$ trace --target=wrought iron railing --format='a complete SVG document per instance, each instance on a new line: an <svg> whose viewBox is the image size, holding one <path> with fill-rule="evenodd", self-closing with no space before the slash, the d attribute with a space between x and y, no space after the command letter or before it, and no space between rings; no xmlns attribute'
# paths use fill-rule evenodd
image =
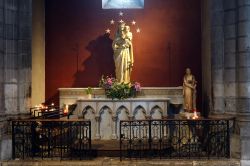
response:
<svg viewBox="0 0 250 166"><path fill-rule="evenodd" d="M62 118L67 116L67 119L70 119L70 117L76 109L77 105L78 104L71 104L69 105L68 106L68 112L65 112L64 108L60 108L59 106L50 105L41 107L32 107L30 108L30 112L31 118L36 119L57 119Z"/></svg>
<svg viewBox="0 0 250 166"><path fill-rule="evenodd" d="M38 119L58 119L64 116L63 109L58 107L59 106L50 105L49 106L39 107L32 107L30 108L30 112L31 118Z"/></svg>
<svg viewBox="0 0 250 166"><path fill-rule="evenodd" d="M56 119L52 120L18 120L12 121L12 155L13 159L20 158L20 159L37 158L46 158L75 159L82 159L90 157L91 147L91 122L82 120L61 120Z"/></svg>
<svg viewBox="0 0 250 166"><path fill-rule="evenodd" d="M192 120L170 119L164 120L153 120L131 121L120 121L120 159L127 158L173 158L198 159L207 158L205 159L214 158L230 158L230 119L206 119Z"/></svg>

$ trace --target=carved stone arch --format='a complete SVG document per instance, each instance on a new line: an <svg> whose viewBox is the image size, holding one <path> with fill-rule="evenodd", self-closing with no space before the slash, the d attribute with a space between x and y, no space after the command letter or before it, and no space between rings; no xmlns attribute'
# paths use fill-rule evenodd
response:
<svg viewBox="0 0 250 166"><path fill-rule="evenodd" d="M127 114L129 114L129 110L126 106L122 105L118 107L116 111L116 116L120 113L122 108L125 108Z"/></svg>
<svg viewBox="0 0 250 166"><path fill-rule="evenodd" d="M102 106L98 112L98 115L101 115L102 114L104 110L108 108L109 113L112 114L112 110L109 106L105 105L103 106Z"/></svg>
<svg viewBox="0 0 250 166"><path fill-rule="evenodd" d="M161 114L162 113L163 115L163 108L162 108L158 105L154 105L154 106L150 108L150 116L154 111L154 110L158 108Z"/></svg>
<svg viewBox="0 0 250 166"><path fill-rule="evenodd" d="M142 105L138 105L138 107L137 105L133 111L133 116L137 113L138 109L142 108L140 109L144 110L142 111L146 116L146 110Z"/></svg>
<svg viewBox="0 0 250 166"><path fill-rule="evenodd" d="M142 105L138 105L135 109L133 113L133 118L136 120L145 120L147 116L147 114L146 110Z"/></svg>
<svg viewBox="0 0 250 166"><path fill-rule="evenodd" d="M135 110L139 107L141 107L145 110L146 110L147 113L148 109L148 103L146 102L133 102L132 105L131 112L132 110L131 115L132 115Z"/></svg>
<svg viewBox="0 0 250 166"><path fill-rule="evenodd" d="M116 115L114 116L118 117L116 119L116 130L117 136L119 139L120 135L120 122L123 121L129 120L129 110L125 105L121 104L116 110Z"/></svg>
<svg viewBox="0 0 250 166"><path fill-rule="evenodd" d="M91 138L94 139L96 134L95 125L96 127L95 113L95 109L90 105L85 105L84 109L82 111L82 117L83 119L91 121Z"/></svg>
<svg viewBox="0 0 250 166"><path fill-rule="evenodd" d="M93 114L94 113L95 113L96 110L92 107L92 106L89 105L85 106L82 112L83 114L87 111L89 110L87 109L91 109Z"/></svg>
<svg viewBox="0 0 250 166"><path fill-rule="evenodd" d="M82 111L82 117L84 118L86 113L87 113L90 109L92 113L95 114L95 110L92 106L88 105L87 106L86 105Z"/></svg>
<svg viewBox="0 0 250 166"><path fill-rule="evenodd" d="M163 115L163 111L161 107L157 105L155 105L155 106L151 108L150 113L150 118L153 119L162 119Z"/></svg>

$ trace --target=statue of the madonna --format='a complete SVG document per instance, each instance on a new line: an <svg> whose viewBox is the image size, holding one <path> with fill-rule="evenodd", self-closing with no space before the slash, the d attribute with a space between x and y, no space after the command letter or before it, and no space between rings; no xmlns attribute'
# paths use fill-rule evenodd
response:
<svg viewBox="0 0 250 166"><path fill-rule="evenodd" d="M121 83L130 83L130 78L133 65L134 61L133 54L132 35L132 34L130 31L130 27L126 25L124 24L126 23L120 23L112 45L114 52L115 71L116 75L116 79Z"/></svg>

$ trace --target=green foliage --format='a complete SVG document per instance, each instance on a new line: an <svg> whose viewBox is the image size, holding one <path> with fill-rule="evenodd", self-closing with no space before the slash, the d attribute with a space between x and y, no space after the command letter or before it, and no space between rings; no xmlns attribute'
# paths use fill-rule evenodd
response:
<svg viewBox="0 0 250 166"><path fill-rule="evenodd" d="M93 88L89 87L85 90L87 94L92 94L92 89Z"/></svg>
<svg viewBox="0 0 250 166"><path fill-rule="evenodd" d="M114 78L110 77L106 77L105 79L103 76L99 83L99 86L105 89L105 93L108 98L117 99L121 100L122 99L130 98L131 97L135 97L138 91L140 91L140 87L139 83L134 84L128 83L120 83ZM136 84L137 86L137 87L135 86Z"/></svg>
<svg viewBox="0 0 250 166"><path fill-rule="evenodd" d="M109 98L116 99L114 98L119 99L125 99L131 97L131 89L129 85L129 84L120 83L120 84L117 83L113 85L112 88L105 90L106 94L107 97Z"/></svg>

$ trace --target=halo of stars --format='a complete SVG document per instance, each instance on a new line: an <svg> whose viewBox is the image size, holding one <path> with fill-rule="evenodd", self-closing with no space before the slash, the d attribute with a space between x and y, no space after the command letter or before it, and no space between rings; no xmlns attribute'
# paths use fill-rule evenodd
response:
<svg viewBox="0 0 250 166"><path fill-rule="evenodd" d="M141 29L136 25L138 25L136 21L134 20L133 19L130 23L132 24L130 25L137 27L135 29L136 33L140 33L141 31ZM110 22L110 25L115 25L115 23L125 23L125 21L121 18L120 19L116 21L113 19L112 19L108 22ZM111 33L111 29L109 28L108 27L105 31L106 34L110 34ZM119 17L122 17L124 16L124 13L121 11L118 13Z"/></svg>

